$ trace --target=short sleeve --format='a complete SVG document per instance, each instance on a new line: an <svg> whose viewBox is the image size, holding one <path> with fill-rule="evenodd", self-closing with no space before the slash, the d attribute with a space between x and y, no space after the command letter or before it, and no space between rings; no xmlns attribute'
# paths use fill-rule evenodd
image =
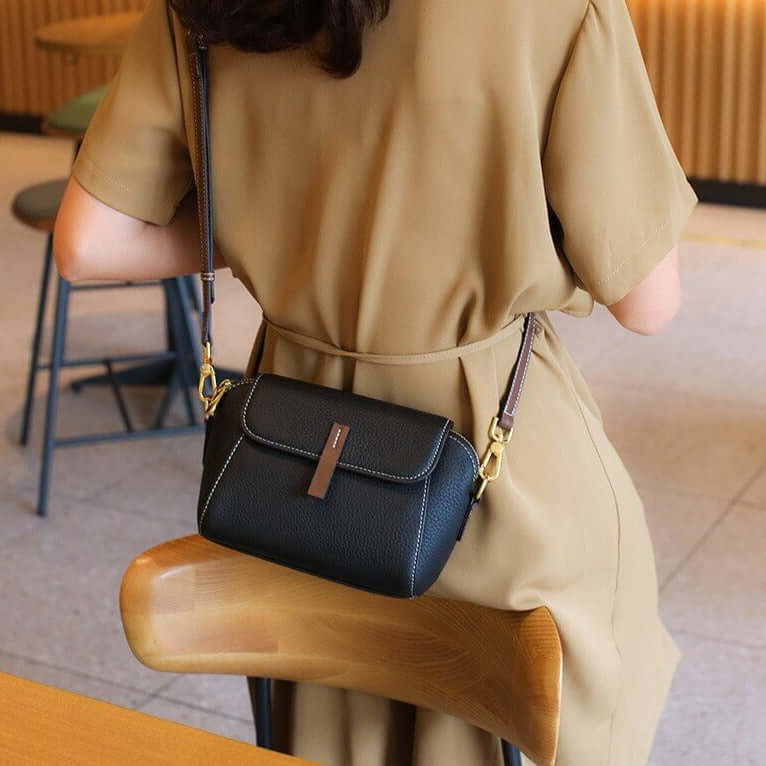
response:
<svg viewBox="0 0 766 766"><path fill-rule="evenodd" d="M179 203L193 186L193 174L184 122L174 41L166 0L150 0L122 59L119 68L91 122L73 168L73 175L88 192L112 208L138 219L161 225L169 224Z"/></svg>
<svg viewBox="0 0 766 766"><path fill-rule="evenodd" d="M589 4L560 83L553 110L550 129L543 153L543 169L547 198L563 229L563 250L579 282L598 302L609 305L618 301L646 277L680 239L684 225L698 201L676 157L662 123L625 0L592 0Z"/></svg>

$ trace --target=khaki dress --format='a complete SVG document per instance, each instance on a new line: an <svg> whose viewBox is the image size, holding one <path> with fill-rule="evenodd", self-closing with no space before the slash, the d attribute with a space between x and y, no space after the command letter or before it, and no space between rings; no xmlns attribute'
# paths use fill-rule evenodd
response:
<svg viewBox="0 0 766 766"><path fill-rule="evenodd" d="M304 49L259 56L217 46L211 53L211 126L217 249L264 310L249 370L272 371L448 415L480 451L519 347L522 312L537 311L541 323L508 457L431 593L516 611L549 606L562 636L565 658L559 766L638 766L645 764L679 654L658 617L654 558L641 500L603 428L599 408L545 313L556 309L585 317L597 302L613 304L644 278L675 244L696 201L664 133L624 0L474 0L392 0L390 16L367 34L362 68L348 80L323 74ZM193 184L191 91L183 30L163 0L149 0L146 14L87 136L73 173L86 189L110 206L145 221L166 225ZM285 750L331 766L498 766L502 761L497 739L452 717L367 695L305 684L277 684L278 735Z"/></svg>

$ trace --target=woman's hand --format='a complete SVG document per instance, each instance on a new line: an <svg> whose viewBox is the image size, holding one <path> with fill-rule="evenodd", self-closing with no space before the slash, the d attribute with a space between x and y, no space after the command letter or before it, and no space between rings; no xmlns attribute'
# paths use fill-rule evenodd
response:
<svg viewBox="0 0 766 766"><path fill-rule="evenodd" d="M634 288L618 302L607 307L620 324L628 329L640 334L649 335L657 334L669 324L679 311L681 304L682 293L680 280L678 248L676 247L655 267L648 277Z"/></svg>
<svg viewBox="0 0 766 766"><path fill-rule="evenodd" d="M57 218L54 233L54 254L59 273L68 281L99 280L136 281L166 278L195 273L199 270L200 247L196 195L193 191L182 201L172 221L166 226L158 226L128 216L104 204L87 192L73 177L67 186ZM224 266L223 262L216 257L216 267Z"/></svg>

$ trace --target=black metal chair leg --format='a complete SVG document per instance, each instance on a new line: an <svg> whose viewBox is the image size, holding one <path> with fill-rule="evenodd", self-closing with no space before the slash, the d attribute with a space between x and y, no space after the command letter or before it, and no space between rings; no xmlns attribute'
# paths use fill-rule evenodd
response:
<svg viewBox="0 0 766 766"><path fill-rule="evenodd" d="M199 304L194 281L189 287L189 277L184 278L177 278L176 283L180 300L181 316L183 321L184 341L188 346L193 366L196 372L200 366L201 358L200 333L191 316L191 311L199 311Z"/></svg>
<svg viewBox="0 0 766 766"><path fill-rule="evenodd" d="M52 461L52 453L55 446L55 431L58 393L59 375L64 356L67 318L69 297L71 289L70 283L59 276L55 309L53 340L51 354L50 371L40 476L37 513L41 516L46 516Z"/></svg>
<svg viewBox="0 0 766 766"><path fill-rule="evenodd" d="M521 758L521 754L518 748L504 740L501 741L503 759L505 766L522 766Z"/></svg>
<svg viewBox="0 0 766 766"><path fill-rule="evenodd" d="M33 337L27 387L21 429L20 444L25 447L28 442L37 373L39 368L39 363L42 334L52 261L52 234L47 237L42 275L39 293L35 328Z"/></svg>
<svg viewBox="0 0 766 766"><path fill-rule="evenodd" d="M186 409L189 425L193 425L197 422L195 408L190 391L196 389L197 381L195 376L199 368L195 361L193 340L187 338L187 334L184 316L187 309L183 302L180 278L164 281L166 298L168 325L172 338L171 344L176 354L176 369L179 373L182 395Z"/></svg>
<svg viewBox="0 0 766 766"><path fill-rule="evenodd" d="M256 732L256 744L260 747L267 749L272 749L271 695L271 680L264 678L248 677L247 681Z"/></svg>
<svg viewBox="0 0 766 766"><path fill-rule="evenodd" d="M165 428L164 424L171 405L180 386L180 372L177 364L175 365L159 408L156 415L152 428L158 430Z"/></svg>
<svg viewBox="0 0 766 766"><path fill-rule="evenodd" d="M201 312L201 300L198 292L197 279L196 277L190 275L182 278L186 286L190 301L190 304L193 311L198 314Z"/></svg>
<svg viewBox="0 0 766 766"><path fill-rule="evenodd" d="M176 278L175 282L178 298L178 307L182 336L179 340L178 354L183 357L184 355L181 351L182 346L188 349L188 363L191 369L191 389L195 391L198 381L198 374L201 363L201 348L199 338L199 332L191 316L194 302L192 295L189 291L188 277ZM190 425L196 424L197 420L196 415L192 414ZM190 287L194 288L193 281Z"/></svg>
<svg viewBox="0 0 766 766"><path fill-rule="evenodd" d="M109 378L111 382L113 391L123 423L127 432L135 432L125 400L122 393L122 388L118 378L115 373L112 361L107 358L104 362Z"/></svg>

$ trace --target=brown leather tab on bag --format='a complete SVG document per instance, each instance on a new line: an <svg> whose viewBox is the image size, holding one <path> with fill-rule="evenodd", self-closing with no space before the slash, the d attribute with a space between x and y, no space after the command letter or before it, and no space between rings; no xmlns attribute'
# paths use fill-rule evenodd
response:
<svg viewBox="0 0 766 766"><path fill-rule="evenodd" d="M325 498L331 480L334 473L350 427L334 422L322 452L307 494L321 499Z"/></svg>

